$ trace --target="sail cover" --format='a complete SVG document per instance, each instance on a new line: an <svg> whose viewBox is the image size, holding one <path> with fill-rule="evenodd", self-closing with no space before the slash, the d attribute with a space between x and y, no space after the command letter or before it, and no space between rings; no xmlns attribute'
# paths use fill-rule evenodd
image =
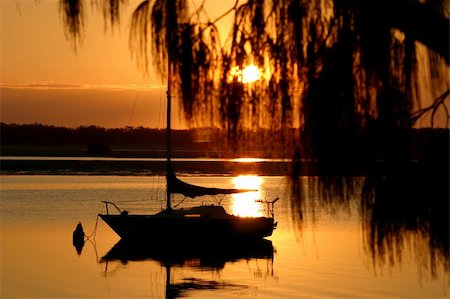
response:
<svg viewBox="0 0 450 299"><path fill-rule="evenodd" d="M166 178L167 178L167 186L171 192L169 193L174 193L181 194L188 197L193 198L199 196L209 195L228 194L240 193L254 191L258 191L253 189L231 189L213 188L205 187L194 185L184 182L176 177L171 164L169 161Z"/></svg>

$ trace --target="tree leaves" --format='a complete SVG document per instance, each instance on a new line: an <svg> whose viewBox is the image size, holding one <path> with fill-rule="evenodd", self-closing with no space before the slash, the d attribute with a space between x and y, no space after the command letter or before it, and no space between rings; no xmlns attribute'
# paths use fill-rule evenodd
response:
<svg viewBox="0 0 450 299"><path fill-rule="evenodd" d="M357 141L372 123L385 128L402 128L411 126L410 113L424 105L420 95L421 87L418 50L415 40L428 41L422 34L427 28L448 41L448 28L442 27L447 17L435 3L392 5L381 2L326 0L309 1L303 0L251 0L243 2L236 1L223 15L211 21L203 3L190 14L188 1L142 0L131 16L130 37L130 49L141 67L147 71L151 59L163 81L168 78L173 93L182 103L186 117L195 125L222 127L228 130L231 136L238 135L241 130L261 127L285 131L291 128L302 128L303 148L318 146L317 138L326 139L334 129L346 130ZM75 41L81 40L84 22L84 3L80 0L60 0L66 31ZM264 74L261 80L248 84L236 81L232 73L235 69L242 71L249 63L258 66ZM102 9L105 19L112 24L119 23L121 6L127 0L102 0ZM431 78L433 82L448 82L448 72L437 71L448 58L439 59L430 50L429 71L437 75ZM232 18L230 35L224 44L220 42L219 24L225 17ZM411 16L420 16L420 7L424 7L423 18L428 19L434 15L438 21L420 25L410 22ZM389 10L388 17L403 10L405 15L398 19L382 18L381 11ZM430 42L428 46L438 53L443 53L442 45ZM406 28L404 33L397 29Z"/></svg>

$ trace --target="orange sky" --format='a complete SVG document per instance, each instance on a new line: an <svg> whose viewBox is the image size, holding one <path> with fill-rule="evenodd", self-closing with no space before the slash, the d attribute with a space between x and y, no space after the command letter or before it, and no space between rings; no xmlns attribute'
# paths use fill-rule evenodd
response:
<svg viewBox="0 0 450 299"><path fill-rule="evenodd" d="M131 0L127 10L123 14L120 28L113 33L105 33L103 19L100 13L87 5L86 33L82 47L75 53L70 42L66 40L57 0L0 0L0 50L0 85L1 121L8 123L39 123L62 126L97 125L107 127L142 126L151 127L164 127L164 116L160 108L164 103L165 88L151 69L149 76L144 76L132 59L128 46L128 31L131 12L142 0ZM213 19L234 5L233 0L206 0L208 15ZM175 104L173 128L186 127ZM438 110L437 119L441 126L445 125L445 114ZM220 26L226 34L230 21L225 18ZM433 97L425 92L421 97L429 101L441 92L437 91ZM419 123L429 126L429 116ZM193 0L198 4L200 0ZM429 86L424 89L428 92Z"/></svg>
<svg viewBox="0 0 450 299"><path fill-rule="evenodd" d="M120 28L113 33L109 32L105 34L103 20L100 13L87 5L88 14L83 45L75 53L70 42L66 40L57 0L26 1L16 1L2 0L0 4L1 22L1 75L0 79L1 121L8 123L41 123L61 126L98 125L108 127L138 126L157 127L164 126L164 113L160 114L160 106L164 104L164 87L152 71L146 76L138 69L135 61L131 57L128 46L128 31L131 12L141 0L131 0L128 8L123 15ZM230 7L235 1L210 1L213 13L216 8ZM174 113L173 127L184 127L180 113Z"/></svg>

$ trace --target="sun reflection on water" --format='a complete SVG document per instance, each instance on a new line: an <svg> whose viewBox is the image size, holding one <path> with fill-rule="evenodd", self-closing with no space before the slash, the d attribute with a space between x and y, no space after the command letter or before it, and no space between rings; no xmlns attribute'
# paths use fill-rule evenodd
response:
<svg viewBox="0 0 450 299"><path fill-rule="evenodd" d="M252 189L257 191L253 191L242 193L232 194L233 201L232 208L232 213L235 215L245 217L257 217L262 216L261 205L257 200L261 199L261 193L259 188L263 182L263 178L255 175L243 175L235 177L232 181L236 189Z"/></svg>

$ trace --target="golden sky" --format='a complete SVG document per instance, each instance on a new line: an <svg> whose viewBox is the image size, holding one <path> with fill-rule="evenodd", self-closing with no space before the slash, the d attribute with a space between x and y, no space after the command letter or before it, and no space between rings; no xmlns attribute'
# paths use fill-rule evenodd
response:
<svg viewBox="0 0 450 299"><path fill-rule="evenodd" d="M0 79L1 121L8 123L41 123L61 126L98 125L108 127L138 126L163 127L165 114L159 113L161 104L164 105L165 88L152 71L146 77L138 68L136 62L132 59L128 46L129 19L132 11L140 1L132 0L123 15L120 27L112 33L105 32L102 14L87 5L88 13L83 44L75 53L72 44L66 39L57 0L1 0L0 5L1 33L1 75ZM174 113L173 127L183 126L180 113Z"/></svg>
<svg viewBox="0 0 450 299"><path fill-rule="evenodd" d="M131 12L142 0L132 0L122 15L121 24L114 32L105 32L104 22L100 12L86 5L87 17L83 45L75 52L70 41L66 39L61 17L58 11L58 0L0 0L0 105L1 122L12 123L40 123L61 126L97 125L107 127L142 126L151 127L165 127L163 110L165 91L164 82L157 78L151 68L148 75L144 76L131 56L128 45L128 32ZM213 19L234 5L235 0L206 0L208 14ZM186 127L175 102L173 128ZM224 34L229 31L230 21L225 18L219 24ZM445 125L445 116L439 110L437 114L438 123ZM428 92L430 88L426 87L427 94L420 96L430 102L436 95L431 96ZM421 121L422 125L429 126L429 116ZM193 0L194 5L200 3L200 0ZM443 93L437 90L436 94Z"/></svg>

